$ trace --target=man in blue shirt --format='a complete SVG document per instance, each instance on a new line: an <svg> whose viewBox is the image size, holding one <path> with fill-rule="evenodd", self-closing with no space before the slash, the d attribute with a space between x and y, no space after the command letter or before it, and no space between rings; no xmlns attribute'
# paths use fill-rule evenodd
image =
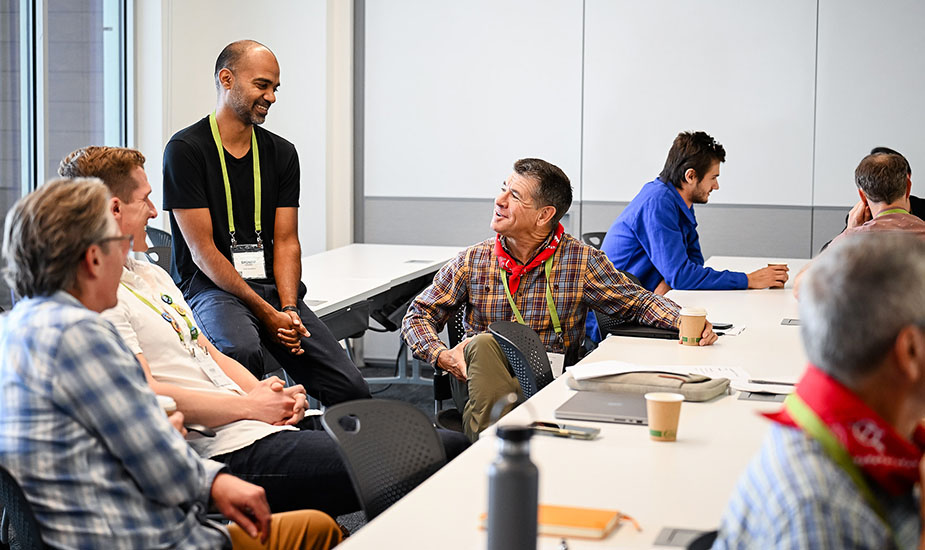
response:
<svg viewBox="0 0 925 550"><path fill-rule="evenodd" d="M693 205L707 203L711 192L719 188L720 163L725 161L725 149L705 132L682 132L675 139L659 177L646 184L616 220L607 233L601 248L617 268L638 277L647 290L664 293L671 289L692 290L713 290L782 287L788 278L786 266L769 266L748 274L729 271L718 271L704 266Z"/></svg>

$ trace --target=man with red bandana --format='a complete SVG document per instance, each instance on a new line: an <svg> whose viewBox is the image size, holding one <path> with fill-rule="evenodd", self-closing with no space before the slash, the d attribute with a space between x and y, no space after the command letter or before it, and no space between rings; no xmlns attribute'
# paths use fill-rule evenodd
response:
<svg viewBox="0 0 925 550"><path fill-rule="evenodd" d="M814 261L804 280L800 303L801 331L810 366L781 411L767 416L774 422L764 446L742 476L725 513L714 548L786 548L845 549L922 548L920 499L913 487L922 480L925 401L925 241L898 233L873 233L844 240Z"/></svg>
<svg viewBox="0 0 925 550"><path fill-rule="evenodd" d="M214 74L218 98L215 111L174 135L164 151L164 209L169 211L173 238L171 274L207 338L224 354L241 363L258 378L282 366L294 380L325 405L371 396L366 382L328 329L303 302L306 288L301 282L301 252L297 227L300 184L298 155L293 144L261 127L275 101L281 75L277 58L266 46L247 39L226 45L216 61Z"/></svg>
<svg viewBox="0 0 925 550"><path fill-rule="evenodd" d="M415 355L449 372L454 398L463 415L463 431L473 440L490 424L493 404L510 392L522 395L521 389L495 339L486 332L490 323L501 320L521 322L535 330L549 352L563 354L566 367L576 362L584 333L585 318L589 308L642 324L671 328L679 326L679 308L673 301L645 290L617 271L603 253L587 246L566 233L559 222L571 205L572 191L568 177L558 167L540 159L518 159L495 200L491 226L496 236L463 251L436 274L433 283L414 300L403 321L402 334ZM460 306L465 306L465 328L468 334L476 334L450 350L437 335ZM708 322L700 345L711 345L717 338Z"/></svg>

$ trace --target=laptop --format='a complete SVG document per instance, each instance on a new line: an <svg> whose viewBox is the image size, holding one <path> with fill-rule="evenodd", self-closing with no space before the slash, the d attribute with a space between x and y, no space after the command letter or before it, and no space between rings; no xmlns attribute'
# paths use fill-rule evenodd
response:
<svg viewBox="0 0 925 550"><path fill-rule="evenodd" d="M643 425L647 425L646 401L643 394L629 394L605 392L580 391L554 411L556 419L608 422Z"/></svg>
<svg viewBox="0 0 925 550"><path fill-rule="evenodd" d="M650 326L633 323L626 323L612 327L608 327L604 329L607 333L620 336L677 340L680 332L676 329L670 329Z"/></svg>

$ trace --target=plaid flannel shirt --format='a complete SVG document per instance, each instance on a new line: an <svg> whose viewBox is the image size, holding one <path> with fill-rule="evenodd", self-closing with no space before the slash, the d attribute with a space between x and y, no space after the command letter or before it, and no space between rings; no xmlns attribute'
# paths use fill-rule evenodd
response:
<svg viewBox="0 0 925 550"><path fill-rule="evenodd" d="M141 366L110 323L63 291L49 297L24 299L0 321L0 461L20 483L40 523L44 542L52 547L124 549L160 548L209 549L231 547L224 527L204 519L214 477L223 466L217 462L201 460L168 421L147 384Z"/></svg>
<svg viewBox="0 0 925 550"><path fill-rule="evenodd" d="M555 349L556 334L547 308L545 272L542 265L525 274L513 298L526 323L538 333L548 351L565 352L567 361L576 359L584 334L585 317L589 308L621 318L664 328L676 328L679 322L679 307L669 299L649 292L632 282L615 268L602 252L581 243L566 233L555 251L549 283L563 332L564 349ZM517 321L506 297L501 277L508 275L499 268L493 238L466 249L450 261L435 275L433 283L413 301L402 323L402 336L416 356L433 364L438 354L447 348L437 335L461 305L466 307L464 326L469 334L485 332L491 322L503 320Z"/></svg>
<svg viewBox="0 0 925 550"><path fill-rule="evenodd" d="M782 549L832 550L841 549L861 549L916 548L921 528L918 497L912 492L900 496L891 496L868 480L876 498L881 502L889 524L885 524L865 500L848 474L827 455L821 444L796 428L773 424L761 449L740 478L722 518L718 536L713 548L717 550Z"/></svg>

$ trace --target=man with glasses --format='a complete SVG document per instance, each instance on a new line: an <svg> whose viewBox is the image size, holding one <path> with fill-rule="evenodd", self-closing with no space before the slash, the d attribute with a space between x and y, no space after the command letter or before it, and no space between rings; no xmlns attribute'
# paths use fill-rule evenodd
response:
<svg viewBox="0 0 925 550"><path fill-rule="evenodd" d="M241 363L256 376L275 370L277 364L325 405L371 396L366 382L331 333L302 300L307 289L301 282L301 253L297 227L300 184L298 155L292 143L260 127L276 99L281 74L275 55L264 45L246 39L227 45L217 59L214 74L218 97L216 111L173 135L164 151L164 209L170 211L172 242L172 274L207 337L221 351Z"/></svg>
<svg viewBox="0 0 925 550"><path fill-rule="evenodd" d="M509 393L523 393L495 339L487 332L490 322L515 319L537 331L548 352L558 354L566 366L576 363L582 339L586 313L591 306L621 319L667 328L679 326L679 308L673 301L644 290L617 271L601 252L584 245L566 233L560 221L571 205L572 191L569 179L560 168L543 160L527 158L515 161L513 173L504 181L494 203L491 227L497 236L468 248L448 263L435 275L433 283L413 301L403 321L402 336L416 356L449 372L454 399L463 416L463 431L473 440L491 423L493 404ZM478 334L450 350L437 335L463 304L466 312L464 323L467 333ZM708 322L699 345L711 345L717 338Z"/></svg>
<svg viewBox="0 0 925 550"><path fill-rule="evenodd" d="M121 234L110 210L110 195L105 185L94 179L56 179L20 200L7 215L3 247L6 281L22 297L0 323L0 463L18 480L39 522L44 543L54 548L328 548L342 537L333 519L319 512L301 511L271 517L263 489L223 472L223 464L199 458L181 436L183 414L172 414L173 427L147 385L141 366L114 329L99 313L115 305L123 262L134 240L132 234ZM211 504L236 524L226 527L204 517Z"/></svg>
<svg viewBox="0 0 925 550"><path fill-rule="evenodd" d="M925 410L925 241L902 233L869 233L846 239L815 260L804 279L800 303L801 337L810 365L780 411L766 416L773 422L764 444L739 480L722 520L714 549L810 548L815 549L852 549L923 548L921 488L925 474L925 431L922 424ZM740 414L753 414L752 410L741 409Z"/></svg>

